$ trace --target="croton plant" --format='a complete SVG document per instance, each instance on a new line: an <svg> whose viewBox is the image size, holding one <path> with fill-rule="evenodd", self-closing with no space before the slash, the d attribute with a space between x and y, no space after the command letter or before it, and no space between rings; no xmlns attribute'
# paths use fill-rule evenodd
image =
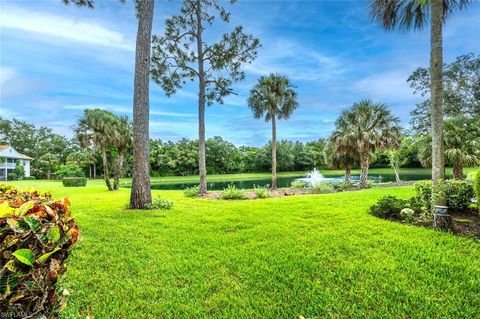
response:
<svg viewBox="0 0 480 319"><path fill-rule="evenodd" d="M23 191L10 186L0 185L0 314L4 314L8 318L26 317L31 318L50 318L55 316L61 303L61 296L56 289L57 278L65 271L65 263L69 253L79 237L79 229L71 215L68 198L56 202L49 194L41 195L37 190Z"/></svg>

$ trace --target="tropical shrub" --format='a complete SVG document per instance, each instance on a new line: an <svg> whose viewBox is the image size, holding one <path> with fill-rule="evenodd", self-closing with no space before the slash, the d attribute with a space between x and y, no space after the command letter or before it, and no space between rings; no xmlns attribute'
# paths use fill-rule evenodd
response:
<svg viewBox="0 0 480 319"><path fill-rule="evenodd" d="M164 199L160 197L156 197L158 198L154 198L152 202L152 203L146 208L151 209L168 210L172 208L174 203L172 201L165 199Z"/></svg>
<svg viewBox="0 0 480 319"><path fill-rule="evenodd" d="M298 189L304 189L306 187L306 183L302 181L298 180L294 180L291 184L291 188Z"/></svg>
<svg viewBox="0 0 480 319"><path fill-rule="evenodd" d="M333 183L332 185L334 190L339 191L345 191L352 190L354 187L355 186L351 183L347 183L343 182L341 183Z"/></svg>
<svg viewBox="0 0 480 319"><path fill-rule="evenodd" d="M79 235L79 229L72 217L69 208L70 204L68 200L54 201L50 195L41 195L36 191L22 192L10 186L0 185L0 263L2 267L0 271L0 312L4 318L20 318L27 314L35 314L35 318L47 318L56 317L61 301L61 296L57 295L56 284L58 278L65 270L65 262Z"/></svg>
<svg viewBox="0 0 480 319"><path fill-rule="evenodd" d="M448 207L455 209L459 209L463 210L468 209L475 195L474 190L473 184L471 182L463 180L452 180L447 182L446 193L447 203Z"/></svg>
<svg viewBox="0 0 480 319"><path fill-rule="evenodd" d="M244 191L244 190L239 189L238 190L234 184L230 184L227 188L225 188L223 192L219 196L223 199L229 200L238 199L246 199L247 197Z"/></svg>
<svg viewBox="0 0 480 319"><path fill-rule="evenodd" d="M326 182L322 182L314 185L309 188L309 191L314 194L322 194L331 193L334 191L334 187L330 183Z"/></svg>
<svg viewBox="0 0 480 319"><path fill-rule="evenodd" d="M399 218L401 210L407 206L408 201L394 197L396 196L387 195L382 198L374 205L370 207L370 213L376 217L385 218Z"/></svg>
<svg viewBox="0 0 480 319"><path fill-rule="evenodd" d="M478 170L476 174L474 176L474 190L476 195L477 203L477 207L480 213L480 170Z"/></svg>
<svg viewBox="0 0 480 319"><path fill-rule="evenodd" d="M454 209L468 209L474 196L474 189L472 183L468 181L455 180L451 180L443 185L445 193L448 207ZM418 182L414 184L416 193L415 198L417 202L422 209L423 213L428 213L431 211L432 193L432 189L433 187L431 182L427 181L428 182Z"/></svg>
<svg viewBox="0 0 480 319"><path fill-rule="evenodd" d="M23 164L19 161L17 161L16 164L15 170L14 172L17 176L18 180L22 180L24 178L25 174L25 169Z"/></svg>
<svg viewBox="0 0 480 319"><path fill-rule="evenodd" d="M259 187L255 186L254 188L254 192L257 198L261 198L261 199L265 198L269 198L271 195L267 187Z"/></svg>
<svg viewBox="0 0 480 319"><path fill-rule="evenodd" d="M187 197L194 197L198 196L200 189L199 185L197 185L195 186L189 187L184 190L184 195Z"/></svg>
<svg viewBox="0 0 480 319"><path fill-rule="evenodd" d="M18 175L15 173L11 172L7 174L7 180L10 181L14 181L18 179Z"/></svg>
<svg viewBox="0 0 480 319"><path fill-rule="evenodd" d="M85 187L87 183L87 179L84 177L65 177L62 181L64 187Z"/></svg>
<svg viewBox="0 0 480 319"><path fill-rule="evenodd" d="M85 175L83 169L79 166L74 164L71 164L67 165L61 165L56 171L57 176L61 179L65 178L66 177L84 177Z"/></svg>

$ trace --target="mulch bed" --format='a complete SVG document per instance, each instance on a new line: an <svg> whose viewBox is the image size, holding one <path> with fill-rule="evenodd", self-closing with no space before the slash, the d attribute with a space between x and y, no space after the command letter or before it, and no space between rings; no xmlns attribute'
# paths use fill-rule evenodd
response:
<svg viewBox="0 0 480 319"><path fill-rule="evenodd" d="M274 190L270 190L270 198L274 198L281 197L299 195L308 195L312 193L305 189L281 188ZM374 184L371 188L395 187L402 186L410 186L414 183L409 181L408 182L390 183ZM198 196L202 198L215 199L221 199L220 195L223 191L211 191L203 195ZM254 200L258 199L255 194L254 190L244 190L248 200ZM360 190L359 188L352 188L347 191L355 191ZM337 190L336 192L342 192L342 190Z"/></svg>
<svg viewBox="0 0 480 319"><path fill-rule="evenodd" d="M308 190L302 189L280 188L281 189L271 190L269 192L270 194L270 198L285 197L285 196L302 195L311 194ZM206 194L202 195L198 196L202 198L217 199L221 199L219 195L223 192L221 191L211 191ZM250 190L246 190L244 191L247 197L246 199L254 200L259 198L256 197L256 196L254 191Z"/></svg>
<svg viewBox="0 0 480 319"><path fill-rule="evenodd" d="M476 211L470 210L472 211L449 211L449 213L452 217L453 230L452 232L456 235L474 238L480 241L480 217ZM414 223L414 225L423 226L423 227L432 228L432 222L428 223Z"/></svg>

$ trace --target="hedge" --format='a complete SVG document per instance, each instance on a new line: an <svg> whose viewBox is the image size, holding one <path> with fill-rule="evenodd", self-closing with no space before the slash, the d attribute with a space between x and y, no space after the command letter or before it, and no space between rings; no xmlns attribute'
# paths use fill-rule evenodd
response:
<svg viewBox="0 0 480 319"><path fill-rule="evenodd" d="M65 263L68 256L79 235L79 228L71 216L68 199L53 201L50 195L40 195L38 191L23 192L10 186L0 185L0 263L2 267L0 271L0 314L7 318L20 318L30 316L34 318L51 318L57 315L61 301L61 294L57 294L56 287L57 278L65 271Z"/></svg>
<svg viewBox="0 0 480 319"><path fill-rule="evenodd" d="M83 177L66 177L62 179L63 186L68 187L85 187L87 183L87 178Z"/></svg>

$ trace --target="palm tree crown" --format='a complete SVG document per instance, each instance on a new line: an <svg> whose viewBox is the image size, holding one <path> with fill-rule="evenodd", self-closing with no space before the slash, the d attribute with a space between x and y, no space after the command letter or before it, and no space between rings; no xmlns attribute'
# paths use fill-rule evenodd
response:
<svg viewBox="0 0 480 319"><path fill-rule="evenodd" d="M369 7L370 11L370 15L373 20L380 22L383 27L387 30L392 30L396 28L403 30L413 29L418 30L422 29L429 21L430 9L430 5L431 0L372 0ZM443 0L443 18L444 22L454 11L464 8L474 1L471 0Z"/></svg>
<svg viewBox="0 0 480 319"><path fill-rule="evenodd" d="M346 156L353 159L358 158L361 168L360 187L367 187L367 182L368 170L369 162L375 152L380 149L387 149L399 145L400 137L400 128L398 124L399 119L393 116L385 105L381 103L375 103L369 100L365 100L356 103L349 109L343 112L336 122L336 128L332 135L331 140L334 145L334 150L337 155Z"/></svg>
<svg viewBox="0 0 480 319"><path fill-rule="evenodd" d="M295 88L286 76L277 74L271 74L268 76L262 76L254 87L250 92L250 96L248 100L248 106L252 109L255 118L265 117L265 121L270 121L274 116L278 119L288 119L296 108L298 107L297 94Z"/></svg>

